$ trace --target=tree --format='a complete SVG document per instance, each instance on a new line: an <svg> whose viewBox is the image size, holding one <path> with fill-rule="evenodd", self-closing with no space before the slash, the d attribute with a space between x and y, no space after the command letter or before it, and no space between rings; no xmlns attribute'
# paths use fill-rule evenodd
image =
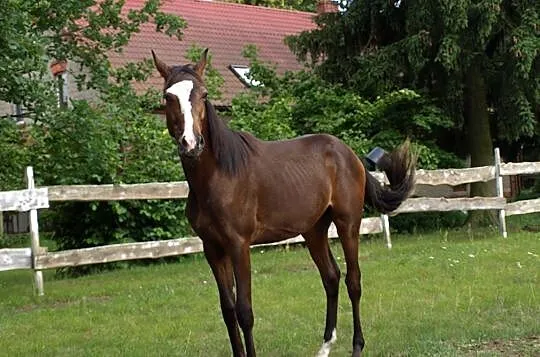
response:
<svg viewBox="0 0 540 357"><path fill-rule="evenodd" d="M56 91L55 84L49 73L48 63L53 60L68 60L84 68L77 77L78 86L104 91L111 85L110 79L121 76L123 80L131 78L141 79L150 72L151 63L133 65L121 70L113 69L108 59L110 51L119 51L139 29L141 24L152 21L158 30L180 38L185 22L179 17L159 12L160 0L147 0L140 9L124 10L124 1L114 0L95 1L57 0L39 1L5 0L0 8L0 49L0 101L23 105L34 119L43 120L50 116L50 110L56 106Z"/></svg>
<svg viewBox="0 0 540 357"><path fill-rule="evenodd" d="M270 140L289 138L299 135L317 133L329 133L341 138L361 157L366 154L375 146L380 146L388 150L395 148L407 138L413 139L416 150L421 154L419 165L424 168L455 167L461 165L458 158L440 149L432 138L434 132L452 124L451 120L422 96L410 90L400 90L388 93L370 101L347 89L343 85L330 83L307 71L289 72L282 76L277 75L276 69L262 62L257 58L257 49L248 45L243 54L250 59L250 76L262 85L251 88L248 93L240 95L233 100L231 113L232 117L231 126L238 129L250 131L260 138Z"/></svg>
<svg viewBox="0 0 540 357"><path fill-rule="evenodd" d="M533 135L538 118L534 114L540 104L539 11L538 2L526 0L434 2L425 0L412 2L406 1L389 2L384 0L344 1L345 11L318 17L318 29L289 38L288 42L295 53L305 60L309 54L313 64L324 78L351 88L371 98L399 88L411 88L429 95L454 121L454 140L445 144L461 155L470 154L472 167L493 164L493 138L510 142ZM472 184L471 195L492 195L492 184Z"/></svg>

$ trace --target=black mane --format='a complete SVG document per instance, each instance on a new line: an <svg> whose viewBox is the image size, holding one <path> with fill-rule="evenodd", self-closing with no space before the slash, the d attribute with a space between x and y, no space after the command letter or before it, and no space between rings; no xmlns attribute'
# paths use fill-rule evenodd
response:
<svg viewBox="0 0 540 357"><path fill-rule="evenodd" d="M248 165L251 154L256 151L255 144L255 138L251 135L247 133L234 131L228 128L226 124L218 117L212 104L207 99L206 103L206 113L208 125L210 144L219 169L231 176L235 176L244 170Z"/></svg>

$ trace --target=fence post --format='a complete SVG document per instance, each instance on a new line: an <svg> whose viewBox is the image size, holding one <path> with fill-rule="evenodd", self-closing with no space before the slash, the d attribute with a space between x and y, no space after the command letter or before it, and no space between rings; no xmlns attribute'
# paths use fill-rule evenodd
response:
<svg viewBox="0 0 540 357"><path fill-rule="evenodd" d="M389 220L388 215L384 214L383 214L379 217L381 217L382 228L384 236L386 240L386 244L388 249L392 249L392 245L390 235L390 231Z"/></svg>
<svg viewBox="0 0 540 357"><path fill-rule="evenodd" d="M35 286L37 290L38 295L40 296L44 295L43 278L42 271L35 269L37 255L40 254L39 230L38 227L38 214L36 209L31 209L29 215L30 213L30 229L31 243L32 263L32 267L34 271L34 276ZM35 189L34 175L33 171L33 167L29 166L26 169L26 174L27 188L31 190Z"/></svg>
<svg viewBox="0 0 540 357"><path fill-rule="evenodd" d="M496 188L498 197L504 198L503 178L500 173L501 160L500 156L500 152L499 148L494 149L495 166ZM507 234L505 216L505 209L500 209L499 212L499 230L503 237L507 239Z"/></svg>

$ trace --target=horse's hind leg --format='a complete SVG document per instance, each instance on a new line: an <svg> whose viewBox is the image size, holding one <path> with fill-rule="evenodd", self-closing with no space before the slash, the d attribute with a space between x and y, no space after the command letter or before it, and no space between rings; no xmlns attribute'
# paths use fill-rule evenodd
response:
<svg viewBox="0 0 540 357"><path fill-rule="evenodd" d="M361 294L361 275L358 260L358 240L361 217L356 218L351 215L335 217L334 220L343 249L346 262L347 271L346 276L346 283L352 306L353 318L353 350L352 357L361 357L361 352L365 344L361 326L359 309Z"/></svg>
<svg viewBox="0 0 540 357"><path fill-rule="evenodd" d="M328 357L331 348L331 344L336 341L336 328L340 271L329 247L327 234L330 223L330 218L326 213L310 231L303 234L311 256L317 267L320 273L326 294L327 300L326 322L323 343L316 357Z"/></svg>

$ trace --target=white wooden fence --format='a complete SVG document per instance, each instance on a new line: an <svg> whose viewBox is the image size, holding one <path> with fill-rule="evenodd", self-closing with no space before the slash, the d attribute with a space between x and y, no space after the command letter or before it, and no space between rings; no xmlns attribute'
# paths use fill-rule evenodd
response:
<svg viewBox="0 0 540 357"><path fill-rule="evenodd" d="M19 269L30 269L34 270L35 286L38 294L43 296L43 280L41 270L48 269L147 258L156 258L202 252L202 243L198 237L191 237L160 241L119 244L89 248L51 252L40 246L39 239L37 209L49 208L49 201L91 201L145 199L181 199L187 197L188 187L186 182L153 183L121 185L81 185L34 188L33 169L29 166L26 172L27 190L0 192L0 211L30 211L31 248L0 249L0 271ZM536 212L540 212L540 199L507 203L503 195L502 176L540 173L540 162L500 163L499 149L495 149L495 165L463 169L429 170L416 170L416 184L439 185L445 184L453 186L475 182L484 182L495 180L497 191L497 197L447 198L410 198L399 207L396 213L437 211L499 210L500 233L506 238L506 229L505 216ZM388 247L391 248L389 221L387 215L362 219L360 234L377 233L384 233ZM270 245L302 242L303 238L299 236ZM332 225L329 230L329 237L337 237L336 227ZM380 181L384 182L387 178L381 172L374 173Z"/></svg>

